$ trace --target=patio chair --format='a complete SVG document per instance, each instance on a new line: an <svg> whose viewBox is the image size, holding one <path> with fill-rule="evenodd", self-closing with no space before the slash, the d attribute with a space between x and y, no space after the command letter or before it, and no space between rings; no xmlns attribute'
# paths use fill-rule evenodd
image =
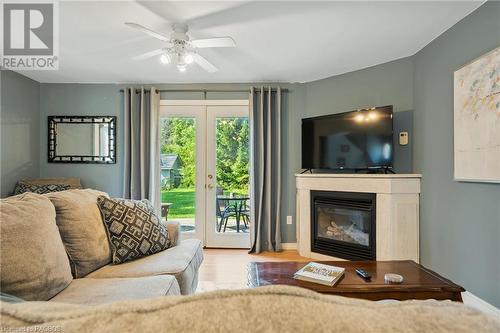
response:
<svg viewBox="0 0 500 333"><path fill-rule="evenodd" d="M248 229L250 222L250 209L248 205L245 205L244 209L242 209L240 213L240 217L244 224L247 229Z"/></svg>
<svg viewBox="0 0 500 333"><path fill-rule="evenodd" d="M227 231L226 230L227 224L229 218L237 215L236 210L235 210L233 205L230 204L229 200L220 198L216 198L216 214L218 218L219 221L218 226L218 232L220 232L224 223L224 227L223 232Z"/></svg>

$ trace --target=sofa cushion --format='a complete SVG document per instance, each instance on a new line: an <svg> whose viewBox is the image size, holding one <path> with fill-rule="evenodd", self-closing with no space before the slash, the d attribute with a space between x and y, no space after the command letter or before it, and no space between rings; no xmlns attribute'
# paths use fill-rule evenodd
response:
<svg viewBox="0 0 500 333"><path fill-rule="evenodd" d="M0 200L0 267L1 271L0 288L3 292L11 294L26 300L48 300L69 285L72 279L69 262L55 220L55 209L49 199L41 195L27 192L23 194Z"/></svg>
<svg viewBox="0 0 500 333"><path fill-rule="evenodd" d="M135 277L167 274L175 276L179 284L180 288L182 294L190 294L195 292L197 285L198 270L203 260L203 253L201 241L196 239L190 239L182 241L176 246L153 255L119 265L107 265L89 274L88 277L95 278Z"/></svg>
<svg viewBox="0 0 500 333"><path fill-rule="evenodd" d="M71 269L74 277L79 278L111 262L111 252L104 224L97 203L98 196L107 196L107 193L89 189L75 189L69 191L50 193L45 195L54 204L56 211L56 221L64 244L70 260Z"/></svg>
<svg viewBox="0 0 500 333"><path fill-rule="evenodd" d="M165 276L155 276L135 278L94 279L90 278L75 279L69 286L50 300L56 302L69 303L87 305L95 305L125 300L129 300L146 299L169 295L180 295L179 285L173 276L163 275Z"/></svg>
<svg viewBox="0 0 500 333"><path fill-rule="evenodd" d="M145 200L141 201L115 198L111 199L104 196L100 196L97 201L107 232L112 252L112 263L119 264L145 256L157 253L170 247L171 243L167 229L149 202Z"/></svg>
<svg viewBox="0 0 500 333"><path fill-rule="evenodd" d="M171 247L178 245L181 231L180 228L180 223L177 221L165 221L164 223L166 227L169 234L169 237L171 241Z"/></svg>
<svg viewBox="0 0 500 333"><path fill-rule="evenodd" d="M14 195L21 194L27 192L31 192L39 194L43 194L52 192L56 192L68 190L72 187L66 184L28 184L21 181L16 184L14 191Z"/></svg>

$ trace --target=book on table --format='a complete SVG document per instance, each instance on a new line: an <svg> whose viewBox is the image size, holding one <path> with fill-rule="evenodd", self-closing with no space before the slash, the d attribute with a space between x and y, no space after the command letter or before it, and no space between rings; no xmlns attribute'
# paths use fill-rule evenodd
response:
<svg viewBox="0 0 500 333"><path fill-rule="evenodd" d="M334 266L328 265L312 262L310 262L294 274L294 278L300 280L321 284L329 286L333 286L343 276L345 269L341 267Z"/></svg>

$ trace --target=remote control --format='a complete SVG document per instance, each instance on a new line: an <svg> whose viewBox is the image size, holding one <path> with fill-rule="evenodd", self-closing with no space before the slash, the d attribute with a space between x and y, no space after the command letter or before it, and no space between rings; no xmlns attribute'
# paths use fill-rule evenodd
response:
<svg viewBox="0 0 500 333"><path fill-rule="evenodd" d="M356 273L365 280L368 281L371 279L371 275L364 270L359 268L357 270L356 268Z"/></svg>

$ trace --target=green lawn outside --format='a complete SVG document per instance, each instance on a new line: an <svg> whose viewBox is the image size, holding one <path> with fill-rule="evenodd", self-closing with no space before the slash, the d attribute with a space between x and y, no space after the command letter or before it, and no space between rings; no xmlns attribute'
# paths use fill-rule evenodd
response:
<svg viewBox="0 0 500 333"><path fill-rule="evenodd" d="M161 199L162 203L168 202L173 204L170 208L169 212L168 217L177 218L195 218L195 188L177 188L167 191L162 191Z"/></svg>
<svg viewBox="0 0 500 333"><path fill-rule="evenodd" d="M172 218L195 218L195 188L176 188L166 191L162 191L161 196L161 202L164 203L168 202L173 204L170 208L168 216ZM246 195L246 191L242 190L233 190L235 195ZM226 190L224 194L229 196L229 190L226 194Z"/></svg>

